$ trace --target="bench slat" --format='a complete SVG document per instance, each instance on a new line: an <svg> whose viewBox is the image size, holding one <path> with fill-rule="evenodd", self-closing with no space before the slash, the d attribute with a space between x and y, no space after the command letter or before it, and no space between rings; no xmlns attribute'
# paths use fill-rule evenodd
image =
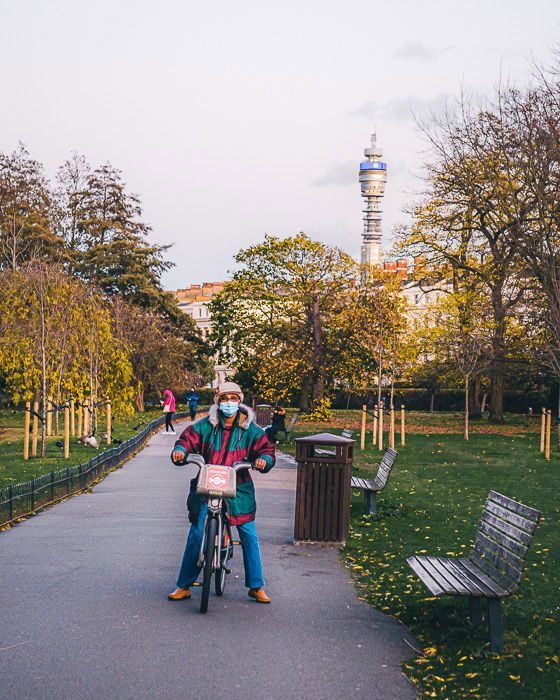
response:
<svg viewBox="0 0 560 700"><path fill-rule="evenodd" d="M500 571L517 583L522 578L523 568L523 562L506 550L495 545L493 548L491 540L487 540L484 544L481 540L475 543L474 551L491 563ZM506 559L505 554L509 554L515 561L511 563Z"/></svg>
<svg viewBox="0 0 560 700"><path fill-rule="evenodd" d="M417 559L421 560L425 569L438 583L443 592L454 593L466 593L466 591L460 582L455 580L455 578L446 571L442 571L441 568L437 564L437 557L423 557Z"/></svg>
<svg viewBox="0 0 560 700"><path fill-rule="evenodd" d="M481 557L475 550L469 554L468 559L481 570L496 584L504 590L509 593L518 588L517 584L503 574L491 563L487 557Z"/></svg>
<svg viewBox="0 0 560 700"><path fill-rule="evenodd" d="M425 569L421 560L423 558L411 557L406 560L417 575L430 591L435 596L441 595L446 592L440 585L436 579Z"/></svg>
<svg viewBox="0 0 560 700"><path fill-rule="evenodd" d="M496 542L492 539L481 532L478 531L474 549L483 555L486 551L490 552L499 557L506 563L511 566L519 572L523 570L525 559L512 552L501 544Z"/></svg>
<svg viewBox="0 0 560 700"><path fill-rule="evenodd" d="M536 527L537 523L507 510L501 506L487 500L485 508L490 512L506 521L508 523L515 526L519 529L523 530L532 535Z"/></svg>
<svg viewBox="0 0 560 700"><path fill-rule="evenodd" d="M483 571L479 568L468 558L461 558L460 563L469 571L473 574L493 592L495 597L506 597L510 592L505 588L504 588L491 578Z"/></svg>
<svg viewBox="0 0 560 700"><path fill-rule="evenodd" d="M351 477L351 486L354 488L358 488L364 490L375 490L371 481L362 478L356 477Z"/></svg>
<svg viewBox="0 0 560 700"><path fill-rule="evenodd" d="M478 539L479 533L483 533L502 545L521 558L525 558L529 550L529 548L523 544L507 536L507 535L493 527L481 519L478 527L477 536Z"/></svg>
<svg viewBox="0 0 560 700"><path fill-rule="evenodd" d="M532 536L510 524L505 522L486 510L484 510L481 517L481 520L493 526L507 535L521 542L526 545L530 545L532 540Z"/></svg>
<svg viewBox="0 0 560 700"><path fill-rule="evenodd" d="M462 576L457 573L456 569L450 565L450 559L442 557L428 557L434 567L439 569L442 574L452 583L451 593L457 592L457 593L465 595L472 594L473 590L479 592L479 588L469 580L467 576Z"/></svg>
<svg viewBox="0 0 560 700"><path fill-rule="evenodd" d="M373 480L374 488L376 490L380 491L384 489L387 484L388 480L388 478L384 479L379 479L377 478Z"/></svg>
<svg viewBox="0 0 560 700"><path fill-rule="evenodd" d="M480 597L485 597L488 595L493 595L493 591L485 585L478 575L476 576L465 568L461 563L461 560L457 558L446 558L445 560L447 565L456 572L456 576L465 578L471 590L469 594Z"/></svg>
<svg viewBox="0 0 560 700"><path fill-rule="evenodd" d="M540 520L541 512L526 505L514 500L494 491L490 491L488 498L513 511L536 523Z"/></svg>

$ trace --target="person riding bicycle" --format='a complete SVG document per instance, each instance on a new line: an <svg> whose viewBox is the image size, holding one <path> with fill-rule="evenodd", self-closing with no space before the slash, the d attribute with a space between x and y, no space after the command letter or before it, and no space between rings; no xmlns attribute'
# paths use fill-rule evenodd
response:
<svg viewBox="0 0 560 700"><path fill-rule="evenodd" d="M233 382L226 382L219 385L215 398L215 404L211 407L208 416L187 427L175 444L171 457L174 463L183 462L189 453L200 453L208 464L232 466L239 462L246 461L253 463L255 468L265 473L271 470L275 462L275 448L263 431L255 422L255 415L252 409L242 403L244 395L239 385ZM261 603L270 603L271 600L265 592L258 536L254 522L256 509L254 485L248 470L237 471L237 494L235 499L226 499L231 524L237 526L242 544L246 586L250 597ZM191 597L190 587L196 580L200 572L198 559L207 507L204 496L196 494L197 477L191 480L191 486L187 502L191 524L175 590L167 596L172 601Z"/></svg>

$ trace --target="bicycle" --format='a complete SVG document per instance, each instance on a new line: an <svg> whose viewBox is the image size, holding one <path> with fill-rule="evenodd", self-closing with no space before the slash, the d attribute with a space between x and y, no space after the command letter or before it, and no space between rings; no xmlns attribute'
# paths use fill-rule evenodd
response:
<svg viewBox="0 0 560 700"><path fill-rule="evenodd" d="M225 499L236 497L236 472L242 469L248 469L254 467L251 463L241 462L231 467L222 465L206 464L204 458L198 454L189 454L184 462L197 465L200 469L197 486L197 493L208 497L208 509L203 529L198 561L198 565L202 568L203 576L200 609L201 613L207 613L212 576L214 575L215 592L218 597L222 596L226 586L226 577L231 571L227 564L233 556L234 544Z"/></svg>

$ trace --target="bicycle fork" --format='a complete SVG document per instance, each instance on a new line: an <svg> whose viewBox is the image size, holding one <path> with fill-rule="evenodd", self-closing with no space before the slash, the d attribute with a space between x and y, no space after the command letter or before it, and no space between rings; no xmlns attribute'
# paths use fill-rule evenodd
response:
<svg viewBox="0 0 560 700"><path fill-rule="evenodd" d="M202 536L197 565L202 568L204 563L205 553L208 546L212 547L212 567L215 572L220 567L220 560L219 555L220 549L219 545L222 541L223 524L222 507L222 499L212 498L208 504L208 510L202 531ZM208 522L212 518L217 520L217 526L216 541L212 543L207 543Z"/></svg>

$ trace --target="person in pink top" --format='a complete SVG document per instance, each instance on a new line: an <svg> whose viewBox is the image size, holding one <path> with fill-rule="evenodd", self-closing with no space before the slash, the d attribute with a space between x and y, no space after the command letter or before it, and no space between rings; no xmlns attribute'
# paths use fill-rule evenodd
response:
<svg viewBox="0 0 560 700"><path fill-rule="evenodd" d="M164 395L164 399L160 401L162 405L165 416L165 434L176 434L173 427L172 418L174 414L176 405L176 401L174 396L171 390L165 390Z"/></svg>

